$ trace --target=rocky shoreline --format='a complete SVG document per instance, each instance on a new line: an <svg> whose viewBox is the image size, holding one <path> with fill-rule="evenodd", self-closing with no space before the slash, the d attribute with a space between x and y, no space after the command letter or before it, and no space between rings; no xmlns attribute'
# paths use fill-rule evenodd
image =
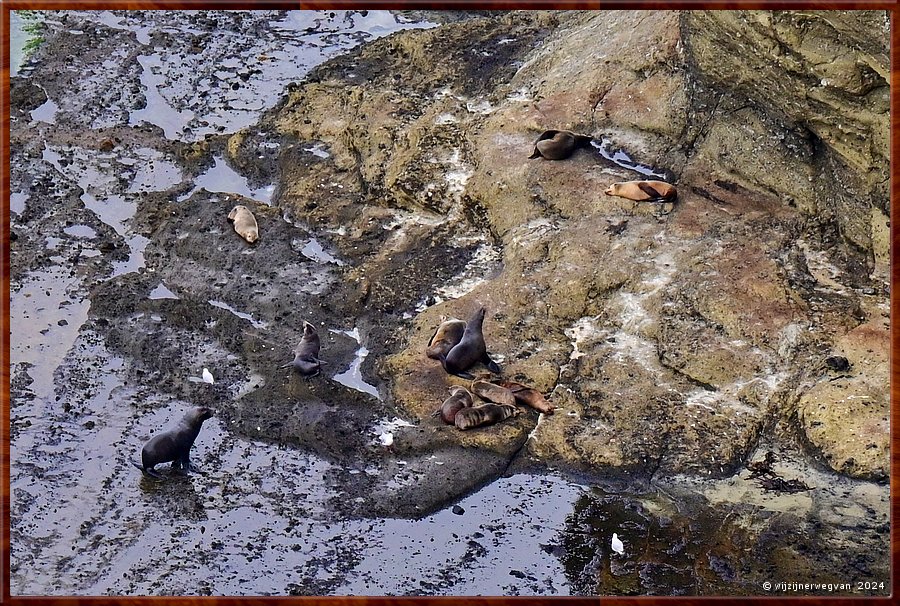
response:
<svg viewBox="0 0 900 606"><path fill-rule="evenodd" d="M759 593L760 582L798 562L822 561L833 575L887 579L889 433L888 20L884 12L529 12L414 15L428 24L360 44L296 77L272 74L276 51L290 18L258 14L241 24L215 12L187 18L103 12L49 15L49 34L28 77L12 78L12 197L25 200L11 220L13 317L48 322L47 333L12 330L13 544L26 545L25 530L50 504L34 505L29 478L52 478L54 466L29 452L29 444L90 440L97 424L110 428L109 469L78 482L103 481L111 507L84 523L137 512L114 509L116 495L133 493L124 470L144 435L186 404L216 407L201 482L222 492L210 501L193 494L191 512L222 508L230 483L245 500L259 490L227 467L245 443L322 460L322 515L322 520L424 519L515 473L564 473L597 488L574 505L551 556L562 563L572 593ZM423 352L442 316L466 318L486 306L485 337L508 379L534 385L558 410L550 417L530 410L491 428L460 432L430 416L457 380ZM634 165L673 177L680 197L671 212L603 194L611 182L640 178ZM590 133L597 143L560 162L528 158L535 137L547 127ZM317 327L329 372L307 381L284 368L307 320ZM331 585L313 577L266 591L316 594L346 591L363 546L321 561L340 570ZM797 495L768 491L746 475L771 449L779 454L778 474L816 480ZM231 231L224 217L236 203L251 207L260 225L260 241L250 246ZM83 561L63 592L108 587ZM134 117L150 107L152 89L172 107L164 126ZM284 93L269 109L255 111L250 92L263 83ZM28 547L14 562L14 588L30 589L22 565L40 558ZM555 593L520 570L515 591ZM628 535L626 560L609 553L609 534ZM137 577L132 592L166 593L176 589ZM235 591L227 582L192 587L188 576L179 592ZM167 61L195 67L187 83L163 71ZM144 489L180 509L185 485L171 494ZM298 481L287 468L271 472L286 487ZM193 380L203 366L213 370L215 385ZM804 527L822 533L812 547L799 538ZM59 310L32 305L44 289ZM668 557L664 546L683 540L691 548ZM688 521L697 510L710 528L692 529ZM132 404L121 410L108 409L114 393ZM352 17L384 27L380 12ZM56 106L49 121L34 118L49 102ZM107 71L96 69L113 48L117 57ZM208 37L218 27L233 32L225 42ZM390 450L376 440L385 431L394 437ZM836 356L848 361L839 371L825 362ZM453 593L449 581L424 593Z"/></svg>

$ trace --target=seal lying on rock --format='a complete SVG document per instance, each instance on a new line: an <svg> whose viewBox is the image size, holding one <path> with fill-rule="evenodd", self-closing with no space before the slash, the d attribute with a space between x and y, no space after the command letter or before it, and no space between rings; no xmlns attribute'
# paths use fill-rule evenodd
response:
<svg viewBox="0 0 900 606"><path fill-rule="evenodd" d="M184 472L197 471L189 462L189 452L200 431L203 422L213 416L213 410L207 407L194 407L173 427L151 438L144 446L142 450L142 465L132 462L134 466L139 469L145 474L158 478L163 478L154 469L155 465L171 461L173 469L181 468Z"/></svg>
<svg viewBox="0 0 900 606"><path fill-rule="evenodd" d="M293 361L283 366L282 369L291 366L303 375L308 377L313 376L319 373L322 360L318 359L320 348L320 339L315 327L310 323L304 320L304 333L299 344L293 351L294 357Z"/></svg>
<svg viewBox="0 0 900 606"><path fill-rule="evenodd" d="M251 211L245 206L241 205L237 205L229 213L227 219L233 223L235 232L251 244L255 242L259 239L259 230L257 222Z"/></svg>
<svg viewBox="0 0 900 606"><path fill-rule="evenodd" d="M455 318L449 318L441 323L429 341L426 350L426 355L430 358L440 360L442 356L446 356L453 347L461 341L466 327L466 322Z"/></svg>
<svg viewBox="0 0 900 606"><path fill-rule="evenodd" d="M482 306L466 325L462 338L459 343L452 347L448 353L440 358L442 365L447 372L466 379L475 378L467 370L479 362L483 362L492 373L501 373L500 367L487 354L482 328L486 310Z"/></svg>
<svg viewBox="0 0 900 606"><path fill-rule="evenodd" d="M535 142L533 154L528 159L542 157L549 160L561 160L570 157L577 147L590 143L594 138L589 135L577 134L571 131L563 130L549 130L542 133Z"/></svg>
<svg viewBox="0 0 900 606"><path fill-rule="evenodd" d="M534 389L513 381L500 382L501 386L509 390L517 401L530 407L542 413L550 415L554 414L554 406L548 402L540 392Z"/></svg>
<svg viewBox="0 0 900 606"><path fill-rule="evenodd" d="M637 201L666 202L674 202L677 197L677 191L675 187L668 183L660 181L629 181L611 184L605 191L607 195L623 197L629 199Z"/></svg>
<svg viewBox="0 0 900 606"><path fill-rule="evenodd" d="M513 392L505 387L483 380L477 380L472 383L471 389L474 393L483 399L490 402L514 406L516 401Z"/></svg>
<svg viewBox="0 0 900 606"><path fill-rule="evenodd" d="M469 408L465 408L458 411L455 417L455 425L461 430L465 430L484 425L495 424L519 413L517 407L504 404L485 404L483 405Z"/></svg>
<svg viewBox="0 0 900 606"><path fill-rule="evenodd" d="M462 386L455 386L450 388L451 396L444 401L439 409L433 413L433 417L440 415L443 421L447 424L454 424L457 413L462 409L472 407L473 403L473 398L471 393Z"/></svg>

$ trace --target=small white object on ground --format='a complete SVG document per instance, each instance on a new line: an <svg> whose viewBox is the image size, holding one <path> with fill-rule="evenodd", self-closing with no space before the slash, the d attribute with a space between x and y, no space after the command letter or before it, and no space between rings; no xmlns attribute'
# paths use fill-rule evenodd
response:
<svg viewBox="0 0 900 606"><path fill-rule="evenodd" d="M214 383L214 379L212 374L211 373L208 369L204 367L202 373L202 377L203 381L207 383L212 384Z"/></svg>
<svg viewBox="0 0 900 606"><path fill-rule="evenodd" d="M620 555L624 554L624 545L622 541L618 538L617 533L612 534L611 546L612 550L616 553Z"/></svg>

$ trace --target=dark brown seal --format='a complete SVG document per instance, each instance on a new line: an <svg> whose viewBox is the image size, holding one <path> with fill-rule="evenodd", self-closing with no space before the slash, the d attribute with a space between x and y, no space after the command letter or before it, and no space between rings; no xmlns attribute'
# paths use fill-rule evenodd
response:
<svg viewBox="0 0 900 606"><path fill-rule="evenodd" d="M473 406L473 400L472 394L462 386L455 386L450 388L451 396L444 401L439 409L433 413L433 417L440 415L443 421L447 424L454 424L457 413L461 410Z"/></svg>
<svg viewBox="0 0 900 606"><path fill-rule="evenodd" d="M479 362L483 362L491 372L497 373L501 372L500 366L489 357L486 348L482 328L486 310L483 306L477 311L466 325L462 338L459 343L452 347L445 357L440 358L443 366L448 373L468 379L474 378L467 370Z"/></svg>
<svg viewBox="0 0 900 606"><path fill-rule="evenodd" d="M455 425L461 430L467 430L475 427L497 423L518 414L518 407L502 404L484 404L484 405L461 409L455 416Z"/></svg>
<svg viewBox="0 0 900 606"><path fill-rule="evenodd" d="M662 202L674 202L677 198L677 189L672 185L664 181L633 181L614 183L609 186L605 191L607 195L623 197L629 199L637 201Z"/></svg>
<svg viewBox="0 0 900 606"><path fill-rule="evenodd" d="M563 130L549 130L542 133L535 142L533 154L528 159L542 157L549 160L561 160L570 157L577 147L588 144L594 138L589 135L578 134L571 131Z"/></svg>
<svg viewBox="0 0 900 606"><path fill-rule="evenodd" d="M428 343L426 350L426 355L430 358L439 360L444 356L457 344L461 341L466 327L466 322L455 318L451 318L442 322L435 331Z"/></svg>
<svg viewBox="0 0 900 606"><path fill-rule="evenodd" d="M554 414L555 407L546 400L544 396L539 391L516 382L510 381L500 382L500 385L510 390L517 401L530 407L540 412L550 415Z"/></svg>
<svg viewBox="0 0 900 606"><path fill-rule="evenodd" d="M155 465L172 461L172 469L182 469L185 473L198 470L189 462L189 452L200 431L203 422L211 417L214 411L207 407L194 407L173 427L153 437L144 445L141 455L142 465L132 463L145 474L158 478L163 477L154 470Z"/></svg>
<svg viewBox="0 0 900 606"><path fill-rule="evenodd" d="M294 360L281 368L291 366L303 375L309 377L314 376L319 373L322 360L318 359L320 348L320 339L315 327L310 323L304 320L304 333L299 344L293 349Z"/></svg>
<svg viewBox="0 0 900 606"><path fill-rule="evenodd" d="M503 386L482 380L477 380L472 383L471 388L472 392L487 401L499 404L514 406L516 401L514 395L510 390Z"/></svg>

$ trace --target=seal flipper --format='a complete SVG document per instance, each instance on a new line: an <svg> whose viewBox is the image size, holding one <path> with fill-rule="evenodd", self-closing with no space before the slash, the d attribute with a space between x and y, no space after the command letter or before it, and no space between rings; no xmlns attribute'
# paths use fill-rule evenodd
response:
<svg viewBox="0 0 900 606"><path fill-rule="evenodd" d="M532 155L529 156L528 159L533 159L541 157L541 155L539 151L538 151L536 147Z"/></svg>
<svg viewBox="0 0 900 606"><path fill-rule="evenodd" d="M132 465L133 465L142 472L142 474L155 478L160 479L164 479L162 475L161 475L152 468L148 469L144 467L133 461L131 461Z"/></svg>
<svg viewBox="0 0 900 606"><path fill-rule="evenodd" d="M470 373L464 371L452 372L448 371L449 374L465 379L470 380L474 380L475 376Z"/></svg>
<svg viewBox="0 0 900 606"><path fill-rule="evenodd" d="M648 201L655 201L663 199L661 195L655 188L643 181L637 183L638 188L643 192L649 196Z"/></svg>
<svg viewBox="0 0 900 606"><path fill-rule="evenodd" d="M497 374L501 374L502 370L500 366L496 362L491 359L486 352L483 361L483 362L488 369L493 373Z"/></svg>

